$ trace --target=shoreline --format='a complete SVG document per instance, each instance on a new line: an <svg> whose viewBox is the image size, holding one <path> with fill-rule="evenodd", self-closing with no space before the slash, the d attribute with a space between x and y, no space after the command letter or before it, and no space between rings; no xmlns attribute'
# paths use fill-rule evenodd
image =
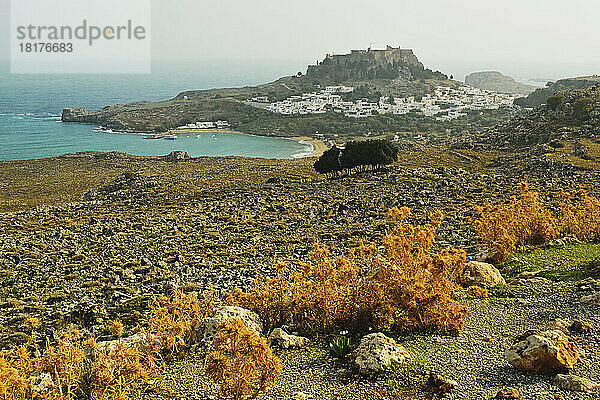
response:
<svg viewBox="0 0 600 400"><path fill-rule="evenodd" d="M272 138L277 138L289 140L293 140L307 147L305 150L301 150L284 158L278 158L283 160L287 159L291 160L304 158L319 157L328 149L327 145L321 140L307 136L285 136L250 133L246 133L231 129L218 129L202 130L198 129L172 130L160 133L152 132L137 132L113 130L103 126L94 124L77 122L73 124L86 125L95 125L94 131L100 133L123 134L130 134L142 136L146 139L160 139L172 135L177 136L178 134L187 135L197 133L227 133ZM0 162L22 161L37 160L49 158L60 157L72 154L90 152L96 151L94 150L83 150L75 152L68 152L54 155L40 156L29 158L0 160ZM124 152L132 156L149 157L159 157L162 155L152 155L148 156L144 155ZM110 151L98 151L104 153L110 153ZM265 158L263 157L249 157L252 158Z"/></svg>
<svg viewBox="0 0 600 400"><path fill-rule="evenodd" d="M254 134L246 133L230 129L182 129L180 130L170 130L164 133L159 133L152 135L146 136L145 139L158 139L166 136L182 134L205 133L223 133L240 134L254 136L279 138L298 141L300 143L304 143L309 144L312 148L312 152L309 154L301 153L301 155L296 157L292 154L292 158L320 157L329 148L322 140L313 138L308 136L295 136L291 137Z"/></svg>
<svg viewBox="0 0 600 400"><path fill-rule="evenodd" d="M304 157L299 157L297 158L316 157L320 157L328 148L326 144L321 140L306 136L300 136L296 137L289 138L296 140L300 142L305 142L311 145L313 149L312 154Z"/></svg>

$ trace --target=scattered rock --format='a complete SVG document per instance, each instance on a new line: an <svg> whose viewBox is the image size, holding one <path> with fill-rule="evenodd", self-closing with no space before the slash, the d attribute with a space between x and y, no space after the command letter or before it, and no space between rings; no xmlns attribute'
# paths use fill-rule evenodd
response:
<svg viewBox="0 0 600 400"><path fill-rule="evenodd" d="M196 329L198 337L202 339L205 342L212 343L216 335L217 327L222 321L229 321L239 319L245 323L249 329L253 330L260 335L263 329L258 315L251 311L240 307L230 306L224 306L218 309L217 309L213 317L205 318L204 320L200 321Z"/></svg>
<svg viewBox="0 0 600 400"><path fill-rule="evenodd" d="M425 390L428 392L433 393L440 395L445 395L457 387L458 387L458 383L456 381L445 378L440 375L434 373L430 373L427 381Z"/></svg>
<svg viewBox="0 0 600 400"><path fill-rule="evenodd" d="M292 392L291 399L294 400L305 400L309 398L309 395L301 391L297 391L293 393Z"/></svg>
<svg viewBox="0 0 600 400"><path fill-rule="evenodd" d="M402 346L396 343L396 341L386 336L382 333L372 333L362 338L358 347L354 352L354 361L360 372L365 374L382 372L393 364L403 362L409 355L408 351Z"/></svg>
<svg viewBox="0 0 600 400"><path fill-rule="evenodd" d="M34 395L42 395L54 387L54 383L50 374L46 372L34 372L29 378L31 384L31 388Z"/></svg>
<svg viewBox="0 0 600 400"><path fill-rule="evenodd" d="M290 348L301 348L306 346L310 341L305 337L298 336L289 334L280 328L276 328L270 333L268 340L270 345L274 344L280 347L285 349Z"/></svg>
<svg viewBox="0 0 600 400"><path fill-rule="evenodd" d="M571 323L568 329L572 332L579 333L589 333L594 330L593 329L592 325L584 321L576 320Z"/></svg>
<svg viewBox="0 0 600 400"><path fill-rule="evenodd" d="M187 152L183 151L173 151L167 155L163 156L163 159L168 162L174 162L186 160L190 159L191 157Z"/></svg>
<svg viewBox="0 0 600 400"><path fill-rule="evenodd" d="M555 371L559 371L573 368L579 357L579 352L576 345L560 330L548 330L541 332L528 332L520 337L505 354L507 361L518 370L537 373L547 373Z"/></svg>
<svg viewBox="0 0 600 400"><path fill-rule="evenodd" d="M504 284L506 283L497 268L496 268L491 264L475 261L471 261L466 264L463 274L462 279L463 284L468 285L476 285L487 288L500 284Z"/></svg>
<svg viewBox="0 0 600 400"><path fill-rule="evenodd" d="M564 390L576 391L585 392L591 391L600 388L600 384L597 383L585 378L572 375L567 375L559 374L554 378L553 384Z"/></svg>
<svg viewBox="0 0 600 400"><path fill-rule="evenodd" d="M494 398L495 400L510 399L520 399L521 397L520 393L517 389L510 387L509 387L501 389Z"/></svg>
<svg viewBox="0 0 600 400"><path fill-rule="evenodd" d="M586 296L582 297L580 301L583 303L591 305L600 305L600 292L596 292L596 293Z"/></svg>

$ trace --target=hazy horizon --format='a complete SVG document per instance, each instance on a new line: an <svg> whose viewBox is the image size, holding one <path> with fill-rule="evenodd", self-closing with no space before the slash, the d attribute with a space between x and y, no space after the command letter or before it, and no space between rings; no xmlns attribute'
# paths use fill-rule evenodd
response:
<svg viewBox="0 0 600 400"><path fill-rule="evenodd" d="M426 67L443 72L461 80L469 73L484 70L497 70L520 79L554 79L600 73L600 43L597 39L600 29L594 19L600 14L600 4L577 0L567 4L554 0L549 0L542 5L530 0L523 1L511 0L493 4L467 0L444 4L427 0L414 4L403 4L391 1L372 1L366 4L355 0L319 2L313 0L297 3L257 0L253 2L232 2L210 3L202 1L182 0L174 5L156 0L152 3L152 56L154 65L168 65L171 70L178 70L179 64L212 66L227 65L234 69L269 67L273 78L306 70L307 65L321 59L328 53L344 53L357 48L381 48L388 44L412 49ZM9 52L9 0L0 0L1 58L7 61Z"/></svg>

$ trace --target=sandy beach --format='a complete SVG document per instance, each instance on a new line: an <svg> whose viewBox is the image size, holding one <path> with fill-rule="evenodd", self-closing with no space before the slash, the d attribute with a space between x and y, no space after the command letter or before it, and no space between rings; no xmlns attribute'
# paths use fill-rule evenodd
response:
<svg viewBox="0 0 600 400"><path fill-rule="evenodd" d="M292 139L301 140L310 143L313 147L314 149L314 153L310 156L319 157L328 149L328 148L326 144L322 141L317 139L305 136L301 136L299 137L295 137Z"/></svg>

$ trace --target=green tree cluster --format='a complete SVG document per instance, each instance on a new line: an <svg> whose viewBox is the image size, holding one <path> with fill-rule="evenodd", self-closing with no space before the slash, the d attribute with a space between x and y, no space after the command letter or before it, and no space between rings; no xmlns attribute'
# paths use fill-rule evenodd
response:
<svg viewBox="0 0 600 400"><path fill-rule="evenodd" d="M318 173L335 175L340 172L344 171L349 172L361 172L369 169L376 169L391 164L397 160L398 156L398 149L392 142L382 139L374 139L376 140L356 141L348 141L344 149L340 149L335 146L328 150L315 162L314 167Z"/></svg>

